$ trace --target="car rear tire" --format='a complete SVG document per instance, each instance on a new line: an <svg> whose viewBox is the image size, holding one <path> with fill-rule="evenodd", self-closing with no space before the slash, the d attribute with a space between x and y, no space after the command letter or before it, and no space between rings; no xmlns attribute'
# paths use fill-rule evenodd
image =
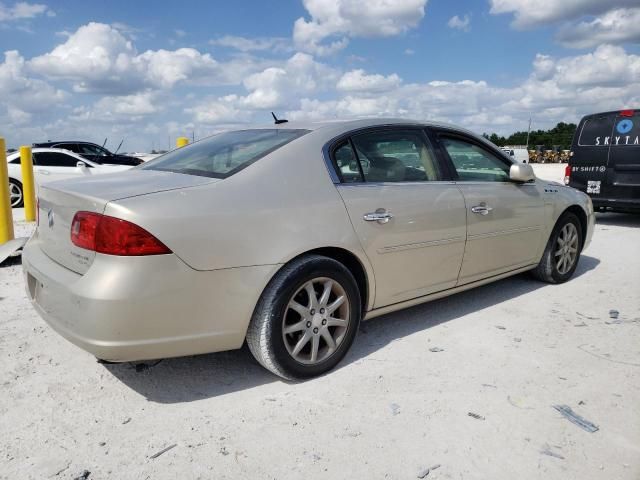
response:
<svg viewBox="0 0 640 480"><path fill-rule="evenodd" d="M346 354L354 340L361 317L360 295L356 280L348 269L336 260L318 255L305 255L293 261L281 269L270 282L263 293L256 307L247 332L247 342L250 350L259 363L273 373L288 380L303 379L320 375L334 368Z"/></svg>
<svg viewBox="0 0 640 480"><path fill-rule="evenodd" d="M10 178L9 181L9 188L11 207L14 208L20 208L24 206L24 196L22 184L17 180Z"/></svg>
<svg viewBox="0 0 640 480"><path fill-rule="evenodd" d="M548 241L544 252L539 264L532 272L535 277L542 281L553 284L564 283L572 277L577 267L583 242L583 234L581 225L576 215L570 212L565 212L557 222Z"/></svg>

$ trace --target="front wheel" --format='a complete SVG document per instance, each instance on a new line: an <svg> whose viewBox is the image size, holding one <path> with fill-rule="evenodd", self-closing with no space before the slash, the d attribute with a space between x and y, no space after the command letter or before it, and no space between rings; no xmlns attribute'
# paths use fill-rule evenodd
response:
<svg viewBox="0 0 640 480"><path fill-rule="evenodd" d="M24 205L24 201L23 188L21 183L17 180L9 178L9 190L11 206L13 208L19 208Z"/></svg>
<svg viewBox="0 0 640 480"><path fill-rule="evenodd" d="M541 260L539 264L532 272L535 277L542 281L555 284L565 282L571 278L576 270L580 255L583 239L583 234L581 225L577 217L573 213L565 212L557 222L549 239Z"/></svg>
<svg viewBox="0 0 640 480"><path fill-rule="evenodd" d="M345 355L353 342L361 316L360 296L357 284L351 272L342 264L332 259L316 255L305 255L285 266L270 282L257 305L247 332L247 343L254 357L268 370L286 379L302 379L320 375L332 369Z"/></svg>

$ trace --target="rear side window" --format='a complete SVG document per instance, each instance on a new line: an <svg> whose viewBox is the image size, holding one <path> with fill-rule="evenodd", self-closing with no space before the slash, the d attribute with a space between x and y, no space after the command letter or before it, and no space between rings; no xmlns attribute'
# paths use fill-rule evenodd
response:
<svg viewBox="0 0 640 480"><path fill-rule="evenodd" d="M254 129L222 133L178 149L149 162L137 168L164 171L218 178L226 178L268 154L305 134L308 130L290 129Z"/></svg>
<svg viewBox="0 0 640 480"><path fill-rule="evenodd" d="M396 182L437 181L442 179L433 154L422 131L391 131L376 131L355 135L352 138L363 173L366 182Z"/></svg>
<svg viewBox="0 0 640 480"><path fill-rule="evenodd" d="M613 131L615 115L608 115L604 116L587 118L584 122L581 129L578 141L578 146L599 146L608 147L611 142L611 138Z"/></svg>
<svg viewBox="0 0 640 480"><path fill-rule="evenodd" d="M345 140L336 146L333 152L333 158L340 175L342 182L349 183L362 182L363 180L362 174L356 157L349 141Z"/></svg>

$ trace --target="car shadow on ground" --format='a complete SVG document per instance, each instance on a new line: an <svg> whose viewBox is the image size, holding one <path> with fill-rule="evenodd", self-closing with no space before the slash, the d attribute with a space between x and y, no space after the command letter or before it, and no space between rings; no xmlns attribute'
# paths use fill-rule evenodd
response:
<svg viewBox="0 0 640 480"><path fill-rule="evenodd" d="M106 369L123 383L151 401L170 404L188 402L225 395L280 380L260 366L254 359L245 344L242 350L169 359L158 362L111 364L103 364ZM355 342L340 368L363 359L394 341L411 334L526 294L546 285L533 279L527 274L522 274L445 298L382 316L363 323ZM600 261L594 257L582 256L574 278L596 268Z"/></svg>
<svg viewBox="0 0 640 480"><path fill-rule="evenodd" d="M596 213L596 223L599 225L606 225L626 227L640 227L640 214L624 213Z"/></svg>

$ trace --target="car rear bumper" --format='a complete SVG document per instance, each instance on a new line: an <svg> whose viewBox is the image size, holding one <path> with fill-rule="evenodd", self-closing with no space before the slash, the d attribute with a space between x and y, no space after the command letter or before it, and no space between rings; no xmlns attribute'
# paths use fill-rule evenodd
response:
<svg viewBox="0 0 640 480"><path fill-rule="evenodd" d="M640 212L640 198L635 199L611 198L597 198L591 197L593 205L595 209L608 209L620 211L633 211Z"/></svg>
<svg viewBox="0 0 640 480"><path fill-rule="evenodd" d="M82 276L60 265L48 257L40 248L37 234L26 244L22 256L27 293L35 309L54 330L71 342L101 359L118 362L164 358L236 349L242 345L253 310L262 291L278 266L274 265L246 267L212 271L197 271L190 268L174 255L164 255L141 257L124 257L97 255L89 270Z"/></svg>

